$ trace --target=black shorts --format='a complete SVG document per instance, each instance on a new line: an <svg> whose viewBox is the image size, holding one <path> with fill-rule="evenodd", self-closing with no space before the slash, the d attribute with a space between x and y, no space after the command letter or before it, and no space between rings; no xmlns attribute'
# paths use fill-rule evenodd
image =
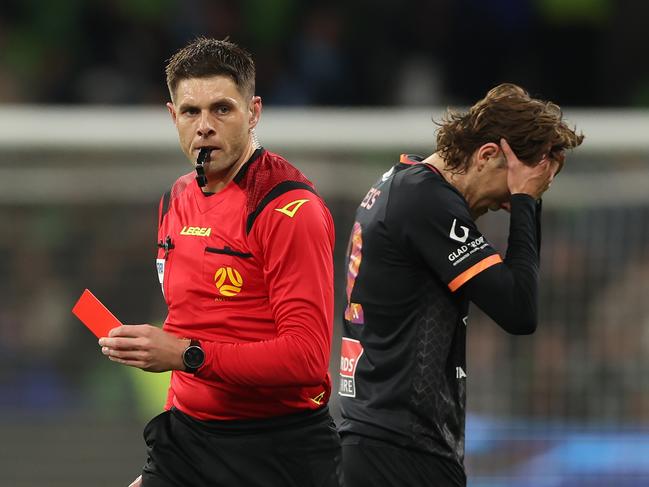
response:
<svg viewBox="0 0 649 487"><path fill-rule="evenodd" d="M435 455L419 451L408 449L382 441L351 434L345 434L342 441L345 487L465 487L467 482L464 470L461 466L451 460Z"/></svg>
<svg viewBox="0 0 649 487"><path fill-rule="evenodd" d="M151 420L144 429L144 436L148 449L148 457L142 473L142 487L149 487L276 487L338 487L342 485L341 453L340 440L327 408L316 411L308 411L288 416L268 419L244 421L199 421L175 409L162 413Z"/></svg>

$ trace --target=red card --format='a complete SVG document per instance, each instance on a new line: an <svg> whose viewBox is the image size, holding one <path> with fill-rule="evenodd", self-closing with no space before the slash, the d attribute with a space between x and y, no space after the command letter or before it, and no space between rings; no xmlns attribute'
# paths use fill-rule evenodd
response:
<svg viewBox="0 0 649 487"><path fill-rule="evenodd" d="M99 338L106 337L111 329L123 325L87 288L83 293L71 311Z"/></svg>

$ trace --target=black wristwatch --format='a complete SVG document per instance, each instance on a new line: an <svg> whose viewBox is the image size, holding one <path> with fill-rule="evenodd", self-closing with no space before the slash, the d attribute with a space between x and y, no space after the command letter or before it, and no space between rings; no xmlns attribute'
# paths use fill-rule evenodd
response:
<svg viewBox="0 0 649 487"><path fill-rule="evenodd" d="M205 355L204 351L201 347L199 341L195 339L191 339L190 344L184 351L182 357L185 368L185 372L191 373L195 373L203 364L205 360Z"/></svg>

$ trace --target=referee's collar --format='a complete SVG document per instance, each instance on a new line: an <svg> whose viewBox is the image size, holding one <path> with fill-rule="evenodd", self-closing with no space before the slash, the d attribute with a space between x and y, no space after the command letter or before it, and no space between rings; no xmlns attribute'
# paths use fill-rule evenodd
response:
<svg viewBox="0 0 649 487"><path fill-rule="evenodd" d="M234 182L238 184L242 181L250 167L261 155L264 151L263 147L260 147L255 150L251 156L241 167L233 179Z"/></svg>

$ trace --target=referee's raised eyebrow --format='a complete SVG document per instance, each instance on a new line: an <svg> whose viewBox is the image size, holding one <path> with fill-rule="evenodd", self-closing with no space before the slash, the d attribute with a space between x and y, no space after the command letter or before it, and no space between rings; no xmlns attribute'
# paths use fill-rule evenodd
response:
<svg viewBox="0 0 649 487"><path fill-rule="evenodd" d="M239 102L235 99L231 97L225 96L216 100L211 103L210 104L210 108L220 107L221 106L226 106L233 107L239 105Z"/></svg>
<svg viewBox="0 0 649 487"><path fill-rule="evenodd" d="M210 109L216 108L222 106L226 106L233 107L239 105L236 99L226 96L225 96L213 101L209 105ZM200 110L199 104L188 102L182 102L175 108L179 111L185 111L191 109L195 109Z"/></svg>

